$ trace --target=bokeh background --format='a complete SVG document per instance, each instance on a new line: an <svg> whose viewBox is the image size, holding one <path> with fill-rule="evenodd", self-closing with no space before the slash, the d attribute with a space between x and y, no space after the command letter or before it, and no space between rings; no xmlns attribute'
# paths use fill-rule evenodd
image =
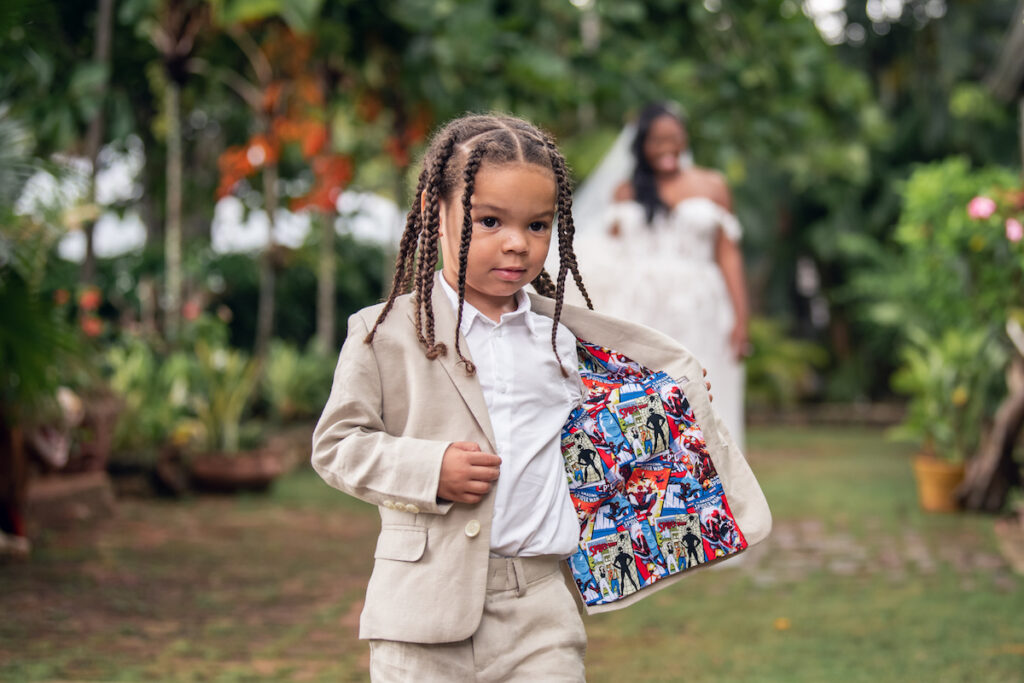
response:
<svg viewBox="0 0 1024 683"><path fill-rule="evenodd" d="M1024 4L1015 0L705 0L698 2L607 0L6 0L0 8L0 607L0 678L7 680L366 680L366 651L355 630L376 531L375 511L324 486L308 468L309 434L327 394L348 314L387 295L394 249L415 184L417 162L432 129L465 111L505 111L528 118L555 134L578 183L587 177L631 116L651 100L682 104L697 164L722 170L734 194L753 312L748 373L749 457L777 516L774 537L732 564L703 572L631 610L589 620L588 677L603 680L1019 680L1024 669L1024 551L1018 442L1024 418L1024 184ZM931 468L952 479L942 513L924 512L931 489L914 478Z"/></svg>

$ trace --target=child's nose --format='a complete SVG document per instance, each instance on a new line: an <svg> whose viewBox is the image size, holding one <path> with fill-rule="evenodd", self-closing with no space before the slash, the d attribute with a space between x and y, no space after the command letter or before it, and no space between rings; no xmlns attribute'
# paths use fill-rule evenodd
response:
<svg viewBox="0 0 1024 683"><path fill-rule="evenodd" d="M506 251L519 253L526 251L528 243L522 230L517 229L512 229L506 233L504 245Z"/></svg>

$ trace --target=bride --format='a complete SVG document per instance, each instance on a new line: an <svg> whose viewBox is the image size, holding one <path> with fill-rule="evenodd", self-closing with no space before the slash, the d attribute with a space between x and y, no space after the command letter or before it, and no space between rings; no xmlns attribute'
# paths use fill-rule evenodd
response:
<svg viewBox="0 0 1024 683"><path fill-rule="evenodd" d="M744 356L749 353L747 300L739 240L742 228L732 212L731 195L721 173L693 165L683 118L672 104L653 104L644 109L635 122L626 127L607 156L576 194L573 214L577 232L576 249L580 266L596 310L656 328L682 343L700 359L716 389L715 407L735 441L742 446L744 438L743 418Z"/></svg>

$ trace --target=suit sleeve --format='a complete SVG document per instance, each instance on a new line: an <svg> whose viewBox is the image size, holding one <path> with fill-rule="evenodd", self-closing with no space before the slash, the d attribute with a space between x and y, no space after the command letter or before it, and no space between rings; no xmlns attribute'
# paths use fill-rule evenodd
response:
<svg viewBox="0 0 1024 683"><path fill-rule="evenodd" d="M347 337L340 354L330 396L313 434L312 464L315 470L330 486L372 504L418 513L445 514L453 504L437 502L437 494L443 454L451 442L415 438L387 433L382 417L382 385L376 356L371 345L363 341L369 330L359 314L350 316Z"/></svg>

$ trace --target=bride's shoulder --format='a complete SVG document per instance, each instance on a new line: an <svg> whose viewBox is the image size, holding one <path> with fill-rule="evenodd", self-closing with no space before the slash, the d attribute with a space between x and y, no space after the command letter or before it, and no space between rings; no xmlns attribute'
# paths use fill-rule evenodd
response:
<svg viewBox="0 0 1024 683"><path fill-rule="evenodd" d="M731 210L732 203L730 191L724 174L717 170L703 167L693 167L694 174L701 187L702 194L727 210Z"/></svg>

